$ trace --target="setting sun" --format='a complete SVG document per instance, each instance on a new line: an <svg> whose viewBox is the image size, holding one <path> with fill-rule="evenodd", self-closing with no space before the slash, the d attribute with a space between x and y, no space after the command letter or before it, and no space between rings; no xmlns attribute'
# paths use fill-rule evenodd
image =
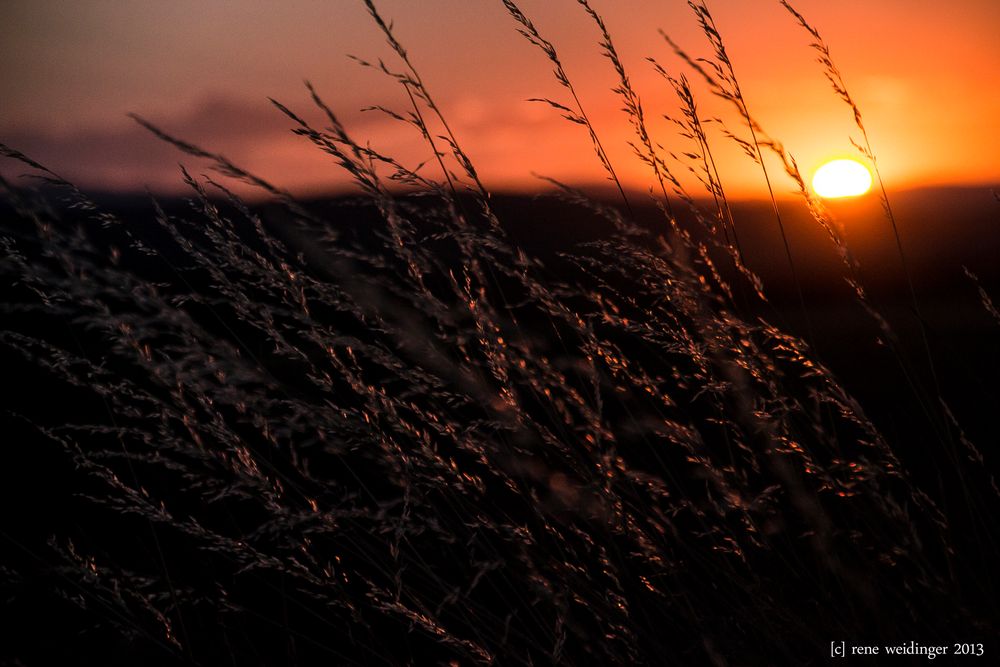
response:
<svg viewBox="0 0 1000 667"><path fill-rule="evenodd" d="M868 169L860 163L851 159L838 159L826 163L815 172L812 183L814 191L823 198L836 198L862 195L868 191L872 184L872 176Z"/></svg>

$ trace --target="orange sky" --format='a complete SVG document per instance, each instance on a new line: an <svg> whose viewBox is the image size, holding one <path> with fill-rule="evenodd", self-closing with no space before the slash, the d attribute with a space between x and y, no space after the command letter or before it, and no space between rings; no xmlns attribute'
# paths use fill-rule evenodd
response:
<svg viewBox="0 0 1000 667"><path fill-rule="evenodd" d="M0 140L31 154L90 188L178 190L178 153L146 135L124 116L133 110L178 135L220 152L270 179L301 192L342 188L345 179L330 161L287 132L290 125L264 99L269 95L302 112L310 107L300 81L310 78L356 136L412 165L429 157L412 129L361 108L374 103L405 109L398 89L344 57L349 53L369 59L392 56L359 1L215 2L180 0L167 3L36 0L7 0L0 37ZM863 112L883 173L890 187L969 183L996 185L1000 180L1000 45L1000 3L995 0L801 0L795 5L823 34ZM489 187L500 189L539 187L532 171L577 183L601 182L603 176L584 131L527 98L548 96L566 102L543 56L520 36L499 0L380 0L379 7L395 28ZM710 4L752 112L770 133L784 142L808 174L826 158L852 154L849 138L856 135L849 110L832 94L803 32L775 0L717 0ZM685 70L656 32L661 27L695 56L709 56L710 49L683 1L592 0L604 16L651 121L654 138L672 152L691 149L659 115L676 109L672 94L644 59L652 55L676 75ZM647 188L650 180L624 144L631 131L612 92L614 73L600 54L595 26L572 0L523 0L519 5L556 46L616 166L629 187ZM761 176L732 143L716 135L713 146L731 194L761 194ZM734 130L739 126L727 107L701 90L700 108L704 116L722 115ZM7 176L23 170L3 163L0 169ZM778 192L791 190L790 182L778 179Z"/></svg>

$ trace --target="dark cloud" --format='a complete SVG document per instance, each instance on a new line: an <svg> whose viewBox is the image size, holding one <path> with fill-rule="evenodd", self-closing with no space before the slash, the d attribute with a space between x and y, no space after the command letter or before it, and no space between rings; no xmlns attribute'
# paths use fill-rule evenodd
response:
<svg viewBox="0 0 1000 667"><path fill-rule="evenodd" d="M198 161L158 138L130 118L123 118L113 125L84 127L65 131L53 131L35 127L13 127L0 129L0 140L83 187L122 190L135 190L147 186L155 190L175 190L180 188L177 162L199 165ZM261 149L278 149L278 153L293 152L304 141L290 134L291 122L266 100L246 100L219 96L209 98L187 113L174 117L152 114L143 117L169 134L235 160L258 161ZM25 167L6 160L0 167L0 171L8 176L26 171ZM302 114L311 120L318 120L314 112L305 109ZM350 115L355 121L366 120L355 113Z"/></svg>
<svg viewBox="0 0 1000 667"><path fill-rule="evenodd" d="M299 190L340 189L349 184L346 177L333 164L333 160L290 131L295 124L265 99L254 100L213 95L186 112L173 116L154 113L142 116L168 134L230 158L238 164L270 180ZM162 192L176 192L185 189L179 177L178 161L196 171L208 169L208 165L181 152L125 116L113 124L55 131L34 127L0 128L0 140L87 189L134 191L146 188ZM452 125L478 164L486 164L485 174L504 174L506 180L532 181L532 168L557 176L562 156L576 148L586 162L588 146L575 127L558 121L558 116L536 104L490 101L467 95L447 108ZM428 159L427 149L414 128L377 111L349 108L336 112L356 141L370 144L413 166ZM316 127L325 127L325 120L304 91L300 99L281 101ZM9 176L26 171L21 165L7 161L0 163L0 173ZM534 152L538 158L531 166L523 163L520 156ZM561 156L554 163L549 156Z"/></svg>

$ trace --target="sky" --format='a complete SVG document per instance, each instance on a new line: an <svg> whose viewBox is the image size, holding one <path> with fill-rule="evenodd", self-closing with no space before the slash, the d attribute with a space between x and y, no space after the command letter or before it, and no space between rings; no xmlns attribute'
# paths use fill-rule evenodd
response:
<svg viewBox="0 0 1000 667"><path fill-rule="evenodd" d="M350 187L333 161L290 132L291 124L266 99L271 96L309 119L317 119L302 81L309 79L355 137L413 167L431 156L414 129L366 107L381 105L406 112L408 102L398 85L347 56L398 64L360 0L212 1L4 0L0 25L0 141L27 153L85 188L180 192L179 161L197 170L205 166L155 139L126 115L135 112L171 133L224 155L266 178L299 193L324 193ZM1000 3L995 0L800 0L794 4L823 35L863 115L883 177L894 188L957 184L1000 185L1000 40ZM498 191L543 188L538 174L581 185L600 184L605 178L585 131L530 97L568 102L543 55L518 34L500 0L379 0L377 6L393 27L487 186ZM717 0L709 3L751 111L769 134L782 141L808 175L828 159L856 154L850 141L859 139L850 110L833 94L804 32L776 0ZM685 1L591 0L606 22L646 112L654 140L677 155L693 148L662 115L677 113L676 98L645 58L653 57L675 76L688 71L657 32L662 29L695 57L712 53ZM627 188L648 188L651 176L630 152L631 129L613 92L615 73L601 54L597 28L573 0L524 0L517 3L558 50L586 110ZM763 194L762 174L717 127L710 136L723 181L734 196ZM700 85L695 91L703 118L720 117L736 135L747 134L729 108ZM694 194L699 190L681 163L670 163ZM26 170L4 161L0 173L13 178ZM791 192L792 182L775 175L777 193Z"/></svg>

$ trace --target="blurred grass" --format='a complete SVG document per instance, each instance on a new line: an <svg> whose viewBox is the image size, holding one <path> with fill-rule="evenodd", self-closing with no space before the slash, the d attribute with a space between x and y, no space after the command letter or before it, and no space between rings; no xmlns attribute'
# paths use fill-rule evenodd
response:
<svg viewBox="0 0 1000 667"><path fill-rule="evenodd" d="M549 205L550 226L533 229L490 193L387 22L366 2L399 62L370 64L402 85L413 108L388 111L427 139L430 167L408 167L353 137L310 86L326 126L318 129L278 102L296 130L355 179L364 204L330 208L299 201L223 158L147 125L160 138L275 197L267 208L250 207L210 178L181 173L192 192L187 204L150 201L144 217L122 216L10 148L3 153L38 170L49 187L38 191L5 184L2 354L15 395L4 410L6 506L18 509L4 524L4 570L11 657L113 664L306 664L322 660L343 664L807 664L821 662L830 642L980 641L997 628L993 465L960 430L924 365L923 314L915 323L883 307L838 220L802 185L805 207L852 283L846 296L898 371L928 433L920 454L876 424L825 363L849 355L821 319L776 200L771 203L793 279L769 281L797 293L797 305L771 301L754 268L754 238L712 167L709 142L689 86L661 68L690 112L676 122L709 199L683 190L666 150L648 132L639 98L597 11L586 1L636 137L636 156L650 168L659 190L651 205L599 200L562 185L559 204L533 203L531 215ZM758 169L769 150L796 176L792 157L752 119L706 5L691 4L716 54L713 61L688 60L739 108L742 126L721 133L744 146ZM513 2L506 1L518 28L543 51L569 101L546 100L584 130L613 182L616 174L552 46ZM579 224L591 231L571 243L542 249L528 240ZM36 642L33 631L59 640Z"/></svg>

